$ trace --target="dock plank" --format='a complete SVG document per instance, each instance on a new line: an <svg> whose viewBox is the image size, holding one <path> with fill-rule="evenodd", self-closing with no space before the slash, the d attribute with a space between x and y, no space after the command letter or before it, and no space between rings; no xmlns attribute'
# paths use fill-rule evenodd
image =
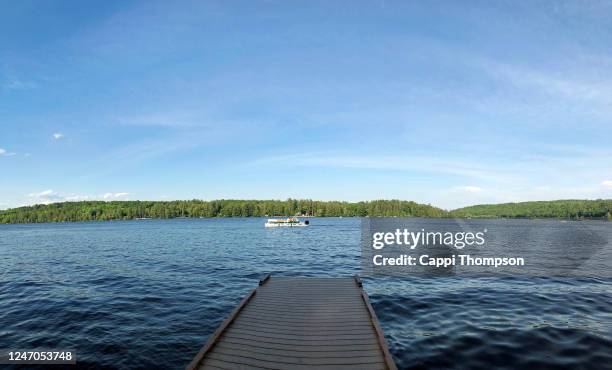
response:
<svg viewBox="0 0 612 370"><path fill-rule="evenodd" d="M320 370L333 369L397 369L390 355L377 318L359 281L353 278L318 278L268 277L260 282L260 286L249 294L215 332L188 366L188 370L201 369L296 369L316 369Z"/></svg>
<svg viewBox="0 0 612 370"><path fill-rule="evenodd" d="M344 358L367 357L376 357L380 356L380 352L377 347L373 346L369 349L365 350L359 350L345 351L346 348L338 347L329 348L328 346L322 346L321 348L326 350L314 351L304 351L303 347L295 346L290 349L282 349L259 346L253 346L249 344L237 343L228 340L218 343L217 345L219 349L240 350L245 351L245 353L251 353L274 354L282 357L303 358ZM343 349L343 351L339 351L338 349Z"/></svg>

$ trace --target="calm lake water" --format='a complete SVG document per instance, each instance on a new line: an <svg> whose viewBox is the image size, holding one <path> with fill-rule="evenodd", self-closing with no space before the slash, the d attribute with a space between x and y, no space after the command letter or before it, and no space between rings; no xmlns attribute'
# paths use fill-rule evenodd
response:
<svg viewBox="0 0 612 370"><path fill-rule="evenodd" d="M23 225L0 225L0 348L29 349L40 348L77 349L78 368L136 368L182 369L241 298L257 285L258 279L266 273L289 276L346 276L360 273L360 219L312 218L310 228L264 229L262 218L246 219L190 219ZM376 277L364 279L364 286L378 315L399 368L468 369L536 368L593 369L612 368L612 278L546 278ZM499 231L533 226L533 221L482 221ZM531 234L533 247L537 248L538 236ZM612 227L601 222L595 227Z"/></svg>

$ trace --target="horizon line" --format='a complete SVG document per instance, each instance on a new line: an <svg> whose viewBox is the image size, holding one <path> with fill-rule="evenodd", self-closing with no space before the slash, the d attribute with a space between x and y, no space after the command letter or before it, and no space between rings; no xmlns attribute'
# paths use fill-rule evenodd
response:
<svg viewBox="0 0 612 370"><path fill-rule="evenodd" d="M360 203L368 203L380 201L385 201L412 202L421 205L430 206L448 212L479 206L488 206L512 204L547 202L549 203L567 201L612 201L612 198L596 198L592 199L584 198L573 198L546 200L530 200L513 202L491 203L479 203L451 209L443 208L430 203L424 203L413 200L392 198L390 199L377 199L353 201L341 200L322 200L307 198L266 199L226 198L221 198L208 200L199 198L193 198L189 199L174 199L154 200L132 199L91 199L65 200L57 202L42 203L38 203L7 208L0 208L1 212L24 208L42 206L47 206L70 203L118 203L141 202L167 203L172 202L182 202L195 201L208 202L225 201L264 202L269 201L276 202L299 201L307 201L329 203L333 202L353 204Z"/></svg>

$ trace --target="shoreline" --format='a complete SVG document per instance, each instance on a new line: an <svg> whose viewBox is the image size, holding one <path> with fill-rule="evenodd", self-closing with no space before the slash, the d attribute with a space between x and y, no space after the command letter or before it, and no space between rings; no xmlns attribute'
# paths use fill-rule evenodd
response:
<svg viewBox="0 0 612 370"><path fill-rule="evenodd" d="M193 200L159 201L86 201L63 202L14 208L0 211L0 224L121 220L152 219L240 217L286 217L290 216L305 217L409 217L475 219L554 219L570 221L593 220L612 220L612 199L584 200L561 200L478 205L449 210L426 204L405 200L380 200L353 202L339 201L320 201L308 199L268 200L235 200L227 199L207 201L194 199Z"/></svg>
<svg viewBox="0 0 612 370"><path fill-rule="evenodd" d="M438 219L475 220L513 220L544 221L575 222L592 221L609 222L612 221L605 218L594 218L572 219L552 217L536 217L532 218L518 217L454 217L450 216L436 217L410 216L342 216L295 216L299 218L316 218L327 219L344 218L348 219L375 218L393 218ZM195 220L230 219L260 219L264 220L270 217L288 217L286 216L214 216L212 217L186 217L148 218L97 219L91 220L72 220L52 221L30 222L0 222L0 225L31 225L54 224L98 223L107 222L150 221L167 220Z"/></svg>

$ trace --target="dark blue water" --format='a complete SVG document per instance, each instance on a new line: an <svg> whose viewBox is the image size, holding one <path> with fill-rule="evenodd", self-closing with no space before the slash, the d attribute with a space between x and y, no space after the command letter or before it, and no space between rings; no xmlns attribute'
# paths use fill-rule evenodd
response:
<svg viewBox="0 0 612 370"><path fill-rule="evenodd" d="M342 276L358 274L360 267L360 223L358 219L312 219L310 228L264 229L262 219L185 219L27 225L0 225L0 348L30 349L39 348L77 349L78 368L138 368L181 369L190 361L206 339L243 296L255 286L259 277L267 273L302 276ZM612 367L612 280L608 278L413 278L367 277L364 284L379 317L399 368L465 369L518 368L600 369ZM501 221L488 221L500 231L509 223Z"/></svg>

